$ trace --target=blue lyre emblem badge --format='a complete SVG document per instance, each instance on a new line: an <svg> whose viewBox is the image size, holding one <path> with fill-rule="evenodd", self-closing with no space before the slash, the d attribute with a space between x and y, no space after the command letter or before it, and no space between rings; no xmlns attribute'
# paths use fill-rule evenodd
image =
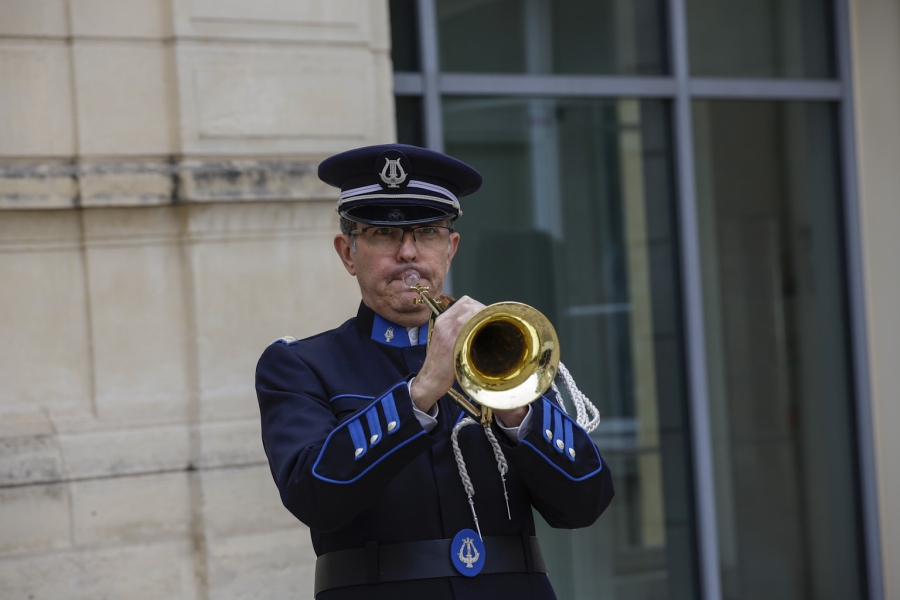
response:
<svg viewBox="0 0 900 600"><path fill-rule="evenodd" d="M485 561L485 550L483 542L477 533L470 529L465 529L457 533L451 544L450 552L453 565L462 576L473 577L477 575L482 571Z"/></svg>

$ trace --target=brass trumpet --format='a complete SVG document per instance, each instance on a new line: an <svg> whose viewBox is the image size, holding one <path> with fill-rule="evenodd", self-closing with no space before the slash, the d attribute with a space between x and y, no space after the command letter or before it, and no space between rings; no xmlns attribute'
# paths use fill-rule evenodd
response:
<svg viewBox="0 0 900 600"><path fill-rule="evenodd" d="M508 410L525 406L537 399L549 388L557 373L560 356L558 336L549 320L538 310L525 304L514 302L501 302L486 307L472 316L459 333L454 346L453 358L457 381L470 398L479 404L481 409L451 387L448 393L468 414L489 427L492 409ZM429 287L420 285L418 273L411 271L403 280L418 296L413 302L426 304L432 312L428 333L429 346L435 318L445 311L453 299L447 295L436 298L429 296Z"/></svg>

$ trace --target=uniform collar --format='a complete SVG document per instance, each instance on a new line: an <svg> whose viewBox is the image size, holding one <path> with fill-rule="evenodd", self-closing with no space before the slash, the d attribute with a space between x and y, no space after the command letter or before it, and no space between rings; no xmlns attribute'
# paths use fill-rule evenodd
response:
<svg viewBox="0 0 900 600"><path fill-rule="evenodd" d="M396 324L380 316L361 301L356 322L361 334L381 344L399 348L410 346L408 333L406 328ZM427 338L428 322L419 328L419 342L421 346Z"/></svg>

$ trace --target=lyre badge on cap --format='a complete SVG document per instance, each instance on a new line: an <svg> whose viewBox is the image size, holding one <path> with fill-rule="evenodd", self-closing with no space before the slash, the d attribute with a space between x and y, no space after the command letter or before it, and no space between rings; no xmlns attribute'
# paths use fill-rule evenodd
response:
<svg viewBox="0 0 900 600"><path fill-rule="evenodd" d="M376 161L375 170L381 181L382 188L387 189L397 189L404 188L409 184L410 169L410 163L408 157L402 152L395 150L387 150L379 155Z"/></svg>
<svg viewBox="0 0 900 600"><path fill-rule="evenodd" d="M386 163L380 174L382 181L392 188L399 188L401 184L405 181L407 175L400 163L400 158L393 160L386 158Z"/></svg>

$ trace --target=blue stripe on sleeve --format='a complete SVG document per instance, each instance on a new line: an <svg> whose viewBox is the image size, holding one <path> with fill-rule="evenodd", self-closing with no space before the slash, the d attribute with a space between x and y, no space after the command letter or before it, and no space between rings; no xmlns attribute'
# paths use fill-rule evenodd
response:
<svg viewBox="0 0 900 600"><path fill-rule="evenodd" d="M370 409L366 411L366 415L370 434L370 446L374 447L376 445L381 441L382 434L377 405L373 405Z"/></svg>
<svg viewBox="0 0 900 600"><path fill-rule="evenodd" d="M355 450L355 460L358 460L366 454L367 446L365 435L362 425L358 419L354 419L348 423L348 427Z"/></svg>
<svg viewBox="0 0 900 600"><path fill-rule="evenodd" d="M542 398L543 408L543 430L542 435L547 441L552 443L552 439L548 436L548 432L552 432L552 408L550 402L546 398Z"/></svg>
<svg viewBox="0 0 900 600"><path fill-rule="evenodd" d="M400 421L393 394L389 391L381 400L388 425L388 435L391 435L399 431L400 425ZM396 423L395 427L392 429L389 424L392 422Z"/></svg>
<svg viewBox="0 0 900 600"><path fill-rule="evenodd" d="M564 442L563 423L564 420L560 409L554 407L553 411L554 429L554 437L553 448L559 453L563 453L565 445L563 443L561 448L560 442Z"/></svg>

